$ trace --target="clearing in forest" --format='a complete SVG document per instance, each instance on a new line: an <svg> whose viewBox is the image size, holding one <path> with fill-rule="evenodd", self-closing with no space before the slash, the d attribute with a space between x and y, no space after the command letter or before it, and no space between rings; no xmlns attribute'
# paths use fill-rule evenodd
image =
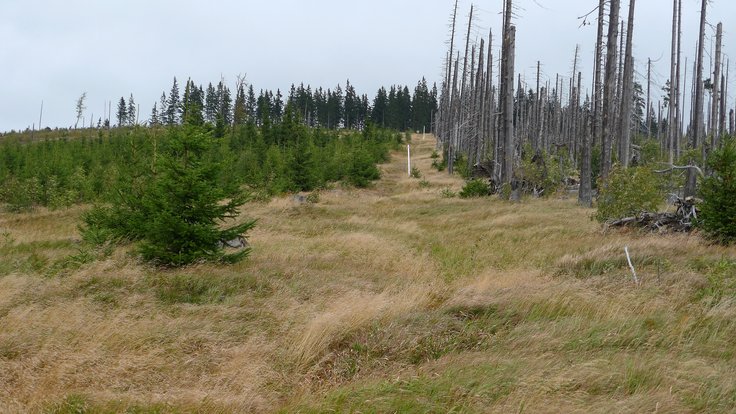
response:
<svg viewBox="0 0 736 414"><path fill-rule="evenodd" d="M405 148L382 167L383 179L365 191L338 186L319 192L317 203L299 202L290 196L244 206L242 219L258 218L258 225L249 235L253 250L248 259L233 266L202 265L166 272L139 264L124 247L106 256L83 250L74 242L83 207L0 216L0 412L523 412L733 412L736 408L736 249L706 245L697 235L661 236L631 232L602 234L600 226L589 219L594 211L577 207L573 198L526 199L517 204L486 198L468 200L452 197L462 186L462 180L430 168L434 139L415 135L411 144L422 179L407 177ZM642 285L633 284L623 248L630 251Z"/></svg>

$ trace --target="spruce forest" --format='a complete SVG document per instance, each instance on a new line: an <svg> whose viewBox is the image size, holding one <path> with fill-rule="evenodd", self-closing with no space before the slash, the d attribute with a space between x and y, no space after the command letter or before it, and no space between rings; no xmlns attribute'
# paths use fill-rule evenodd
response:
<svg viewBox="0 0 736 414"><path fill-rule="evenodd" d="M44 105L32 127L0 133L0 412L60 413L481 413L622 412L733 413L736 409L736 101L732 98L727 10L724 0L658 0L650 3L615 0L578 0L563 8L579 26L575 45L551 17L542 32L530 9L558 13L557 2L515 0L471 1L451 0L441 6L449 21L422 22L421 31L441 31L448 41L431 46L444 57L410 82L387 79L371 96L349 80L330 87L297 83L286 89L261 89L245 75L205 83L174 77L150 106L129 92L106 99L102 117L87 109L96 89L76 95L74 125L43 127ZM557 40L570 63L568 73L550 73L541 57L529 66L529 55L549 56L524 34L536 30ZM398 41L404 58L379 63L403 75L421 49ZM655 10L669 29L653 37L641 17ZM308 75L310 61L286 67L293 79ZM351 54L320 57L336 67ZM398 46L378 41L384 54ZM360 64L379 72L368 57ZM654 46L663 56L644 56ZM687 42L696 33L696 48Z"/></svg>

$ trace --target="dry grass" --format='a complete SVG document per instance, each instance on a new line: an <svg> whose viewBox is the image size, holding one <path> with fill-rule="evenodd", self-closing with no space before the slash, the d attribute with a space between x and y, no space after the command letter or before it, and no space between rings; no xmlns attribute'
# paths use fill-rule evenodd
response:
<svg viewBox="0 0 736 414"><path fill-rule="evenodd" d="M407 177L405 152L399 152L383 167L384 178L372 189L358 191L340 187L320 193L320 203L300 205L288 197L248 205L243 215L260 219L250 238L255 248L247 261L227 268L208 265L163 272L140 265L125 248L108 255L86 251L77 242L76 225L83 208L0 216L0 412L500 412L736 412L736 249L706 245L698 236L654 236L631 232L603 234L586 210L567 199L527 200L518 205L491 199L465 200L443 197L443 190L459 191L462 181L430 169L433 141L414 136L414 162L427 182ZM622 250L628 245L643 285L633 285Z"/></svg>

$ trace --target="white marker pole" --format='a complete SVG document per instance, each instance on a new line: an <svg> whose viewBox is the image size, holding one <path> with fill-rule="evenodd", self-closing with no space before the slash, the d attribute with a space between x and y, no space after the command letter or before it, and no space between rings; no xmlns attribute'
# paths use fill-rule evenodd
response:
<svg viewBox="0 0 736 414"><path fill-rule="evenodd" d="M410 145L407 145L407 155L408 175L410 178L411 174L411 158Z"/></svg>
<svg viewBox="0 0 736 414"><path fill-rule="evenodd" d="M426 126L424 126L423 129L423 133L422 140L426 139L425 138L426 132Z"/></svg>

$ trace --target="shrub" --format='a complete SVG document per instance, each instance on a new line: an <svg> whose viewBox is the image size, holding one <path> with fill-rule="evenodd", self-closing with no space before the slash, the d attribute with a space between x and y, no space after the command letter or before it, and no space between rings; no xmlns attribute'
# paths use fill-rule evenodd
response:
<svg viewBox="0 0 736 414"><path fill-rule="evenodd" d="M643 211L656 211L664 199L660 178L648 168L639 167L624 169L617 167L610 172L607 182L599 184L600 191L598 199L598 209L596 219L602 222L607 220L636 215Z"/></svg>
<svg viewBox="0 0 736 414"><path fill-rule="evenodd" d="M215 143L211 132L194 126L171 129L169 139L158 160L156 173L142 191L134 189L120 189L121 198L110 208L95 208L84 218L88 228L83 231L88 239L103 238L105 230L111 235L123 237L139 241L139 250L145 260L164 266L181 266L205 260L217 260L234 261L245 257L250 250L244 249L234 254L225 254L220 241L233 239L254 227L254 220L224 229L219 228L222 222L237 215L238 207L245 202L244 197L236 187L224 187L221 182L224 164L208 156ZM140 191L140 198L126 196Z"/></svg>
<svg viewBox="0 0 736 414"><path fill-rule="evenodd" d="M431 166L437 170L439 172L443 172L446 168L446 160L439 161L438 159L433 159Z"/></svg>
<svg viewBox="0 0 736 414"><path fill-rule="evenodd" d="M37 178L33 177L25 180L22 180L12 177L5 180L0 188L0 201L6 202L9 211L16 212L27 211L32 209L42 201L43 190L41 184Z"/></svg>
<svg viewBox="0 0 736 414"><path fill-rule="evenodd" d="M366 149L359 147L354 152L351 162L351 166L348 172L348 181L353 185L359 188L364 188L369 186L372 181L380 178L380 172L376 166L370 154Z"/></svg>
<svg viewBox="0 0 736 414"><path fill-rule="evenodd" d="M722 148L713 152L708 160L708 164L713 174L703 181L701 187L701 195L703 202L700 207L701 213L698 225L710 239L723 244L731 244L736 242L736 143L732 140L727 140Z"/></svg>
<svg viewBox="0 0 736 414"><path fill-rule="evenodd" d="M569 158L566 152L560 151L558 155L554 156L543 151L536 153L528 144L525 148L521 162L520 176L524 184L523 190L532 193L535 189L538 193L543 190L543 195L549 195L553 194L558 190L563 187L564 180L574 174Z"/></svg>
<svg viewBox="0 0 736 414"><path fill-rule="evenodd" d="M411 178L419 179L423 177L422 176L421 171L417 168L412 166L410 174Z"/></svg>
<svg viewBox="0 0 736 414"><path fill-rule="evenodd" d="M472 166L470 166L466 157L462 155L459 155L454 163L454 171L460 175L464 180L469 180L473 178Z"/></svg>
<svg viewBox="0 0 736 414"><path fill-rule="evenodd" d="M483 197L490 195L490 190L489 186L487 182L481 179L475 179L468 181L459 194L461 198Z"/></svg>
<svg viewBox="0 0 736 414"><path fill-rule="evenodd" d="M455 198L457 195L457 193L453 191L448 187L441 190L441 197L444 198Z"/></svg>

